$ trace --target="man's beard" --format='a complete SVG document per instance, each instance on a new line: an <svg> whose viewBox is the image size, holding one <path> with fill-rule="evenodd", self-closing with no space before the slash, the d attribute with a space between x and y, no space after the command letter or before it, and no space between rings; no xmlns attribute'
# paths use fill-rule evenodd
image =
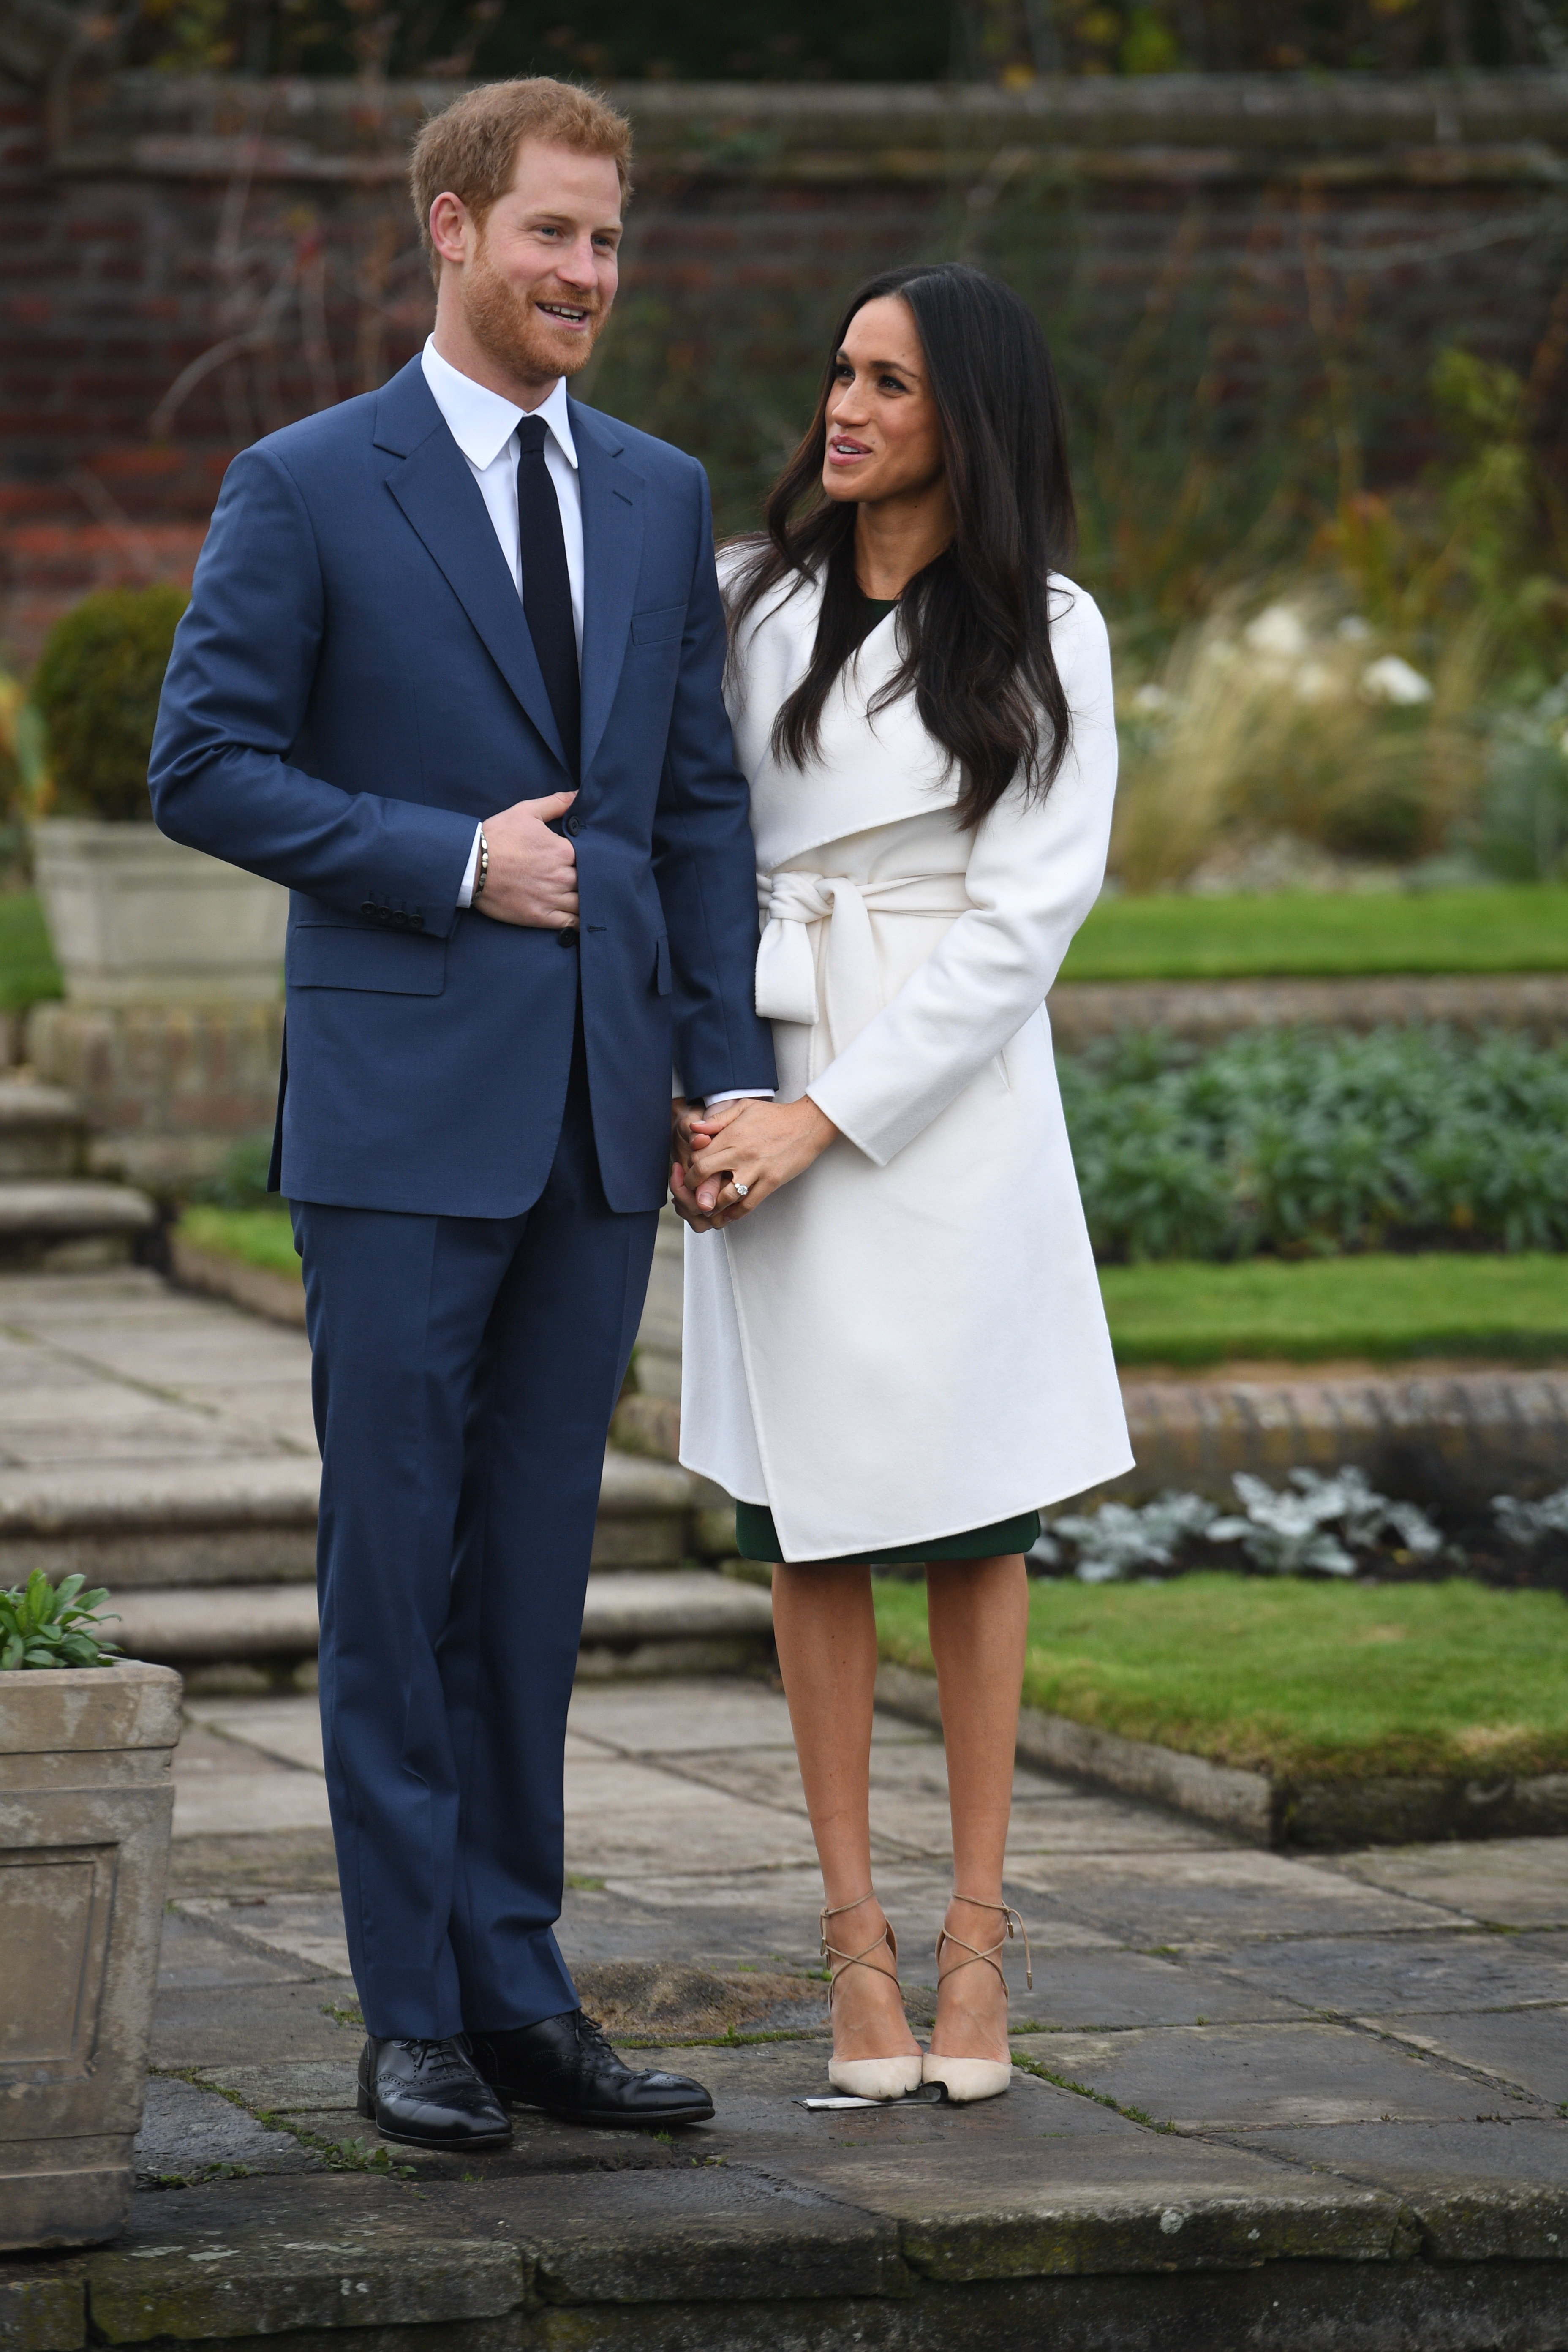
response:
<svg viewBox="0 0 1568 2352"><path fill-rule="evenodd" d="M510 373L525 381L575 375L589 359L605 315L596 294L590 299L575 293L558 298L589 313L589 332L580 340L552 337L542 327L536 311L491 264L482 237L474 257L463 273L461 299L467 322L481 350Z"/></svg>

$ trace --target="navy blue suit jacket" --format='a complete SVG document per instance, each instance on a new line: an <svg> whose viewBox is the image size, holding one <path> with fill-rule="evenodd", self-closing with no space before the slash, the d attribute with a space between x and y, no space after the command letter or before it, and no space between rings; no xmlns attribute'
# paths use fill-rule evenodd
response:
<svg viewBox="0 0 1568 2352"><path fill-rule="evenodd" d="M611 1208L643 1212L665 1198L671 1062L693 1095L773 1084L771 1036L752 1008L758 914L747 799L719 690L725 643L703 469L676 449L574 404L585 557L580 793L572 812L581 906L581 946L456 908L477 821L515 802L569 788L570 777L518 593L475 481L414 361L383 388L268 436L228 469L165 680L149 777L155 817L164 834L289 887L286 1083L280 1106L280 1189L294 1200L431 1214L515 1216L537 1199L552 1163L568 1077L579 978L598 1159Z"/></svg>

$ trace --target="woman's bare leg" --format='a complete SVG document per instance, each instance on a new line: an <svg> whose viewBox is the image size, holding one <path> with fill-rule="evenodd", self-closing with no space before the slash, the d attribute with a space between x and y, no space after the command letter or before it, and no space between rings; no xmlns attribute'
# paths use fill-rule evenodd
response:
<svg viewBox="0 0 1568 2352"><path fill-rule="evenodd" d="M773 1575L774 1633L807 1806L829 1906L854 1904L872 1887L868 1817L869 1760L877 1649L869 1571L816 1565L777 1565ZM890 1969L891 1958L884 1944L865 1967L843 1969L833 2003L836 2055L849 2061L917 2053L894 1983L873 1968ZM861 1952L879 1936L885 1916L875 1897L828 1921L828 1938L840 1951Z"/></svg>
<svg viewBox="0 0 1568 2352"><path fill-rule="evenodd" d="M975 1907L977 1904L1000 1904L1027 1625L1027 1579L1021 1554L964 1561L933 1562L927 1569L929 1633L936 1667L946 1750L954 1858L954 1895L943 1922L952 1935L984 1951L1005 1928L1000 1912ZM978 1963L954 1969L941 1989L931 2051L944 2057L1007 2059L1005 1991L993 1968ZM949 1945L943 1956L948 1969L965 1956Z"/></svg>

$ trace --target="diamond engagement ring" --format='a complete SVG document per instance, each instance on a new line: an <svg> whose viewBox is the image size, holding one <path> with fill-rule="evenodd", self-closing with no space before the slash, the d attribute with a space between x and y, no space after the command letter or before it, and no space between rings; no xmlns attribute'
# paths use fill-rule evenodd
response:
<svg viewBox="0 0 1568 2352"><path fill-rule="evenodd" d="M732 1180L734 1192L738 1198L746 1198L749 1193L749 1186L736 1180Z"/></svg>

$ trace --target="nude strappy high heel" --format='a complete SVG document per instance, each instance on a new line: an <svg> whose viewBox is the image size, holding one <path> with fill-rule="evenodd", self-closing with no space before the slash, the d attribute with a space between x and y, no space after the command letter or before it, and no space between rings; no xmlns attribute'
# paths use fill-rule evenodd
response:
<svg viewBox="0 0 1568 2352"><path fill-rule="evenodd" d="M844 2095L880 2101L896 2100L919 2087L922 2078L922 2055L919 2051L906 2055L860 2060L831 2059L827 2074L833 2088ZM877 1937L858 1953L845 1953L831 1945L826 1933L829 1918L858 1908L872 1899L871 1892L846 1906L824 1907L819 1917L820 1950L824 1960L841 1962L830 1979L829 2010L838 1977L849 1967L864 1967L892 1980L898 1986L896 1937L887 1922ZM878 1965L869 1956L885 1944L893 1964L890 1969Z"/></svg>
<svg viewBox="0 0 1568 2352"><path fill-rule="evenodd" d="M993 1946L982 1949L952 1934L944 1926L938 1936L935 1951L939 1990L945 1978L980 1961L993 1967L1007 1991L1005 1975L996 1957L1016 1932L1023 1938L1027 1985L1032 1989L1032 1963L1026 1932L1019 1914L1004 1904L992 1904L954 1896L973 1907L998 1913L1005 1921L1005 1932ZM922 2062L922 2082L942 2084L951 2101L967 2104L998 2095L1009 2088L1012 2063L927 2054ZM942 1964L944 1946L951 1944L959 1947L969 1956L944 1970Z"/></svg>

